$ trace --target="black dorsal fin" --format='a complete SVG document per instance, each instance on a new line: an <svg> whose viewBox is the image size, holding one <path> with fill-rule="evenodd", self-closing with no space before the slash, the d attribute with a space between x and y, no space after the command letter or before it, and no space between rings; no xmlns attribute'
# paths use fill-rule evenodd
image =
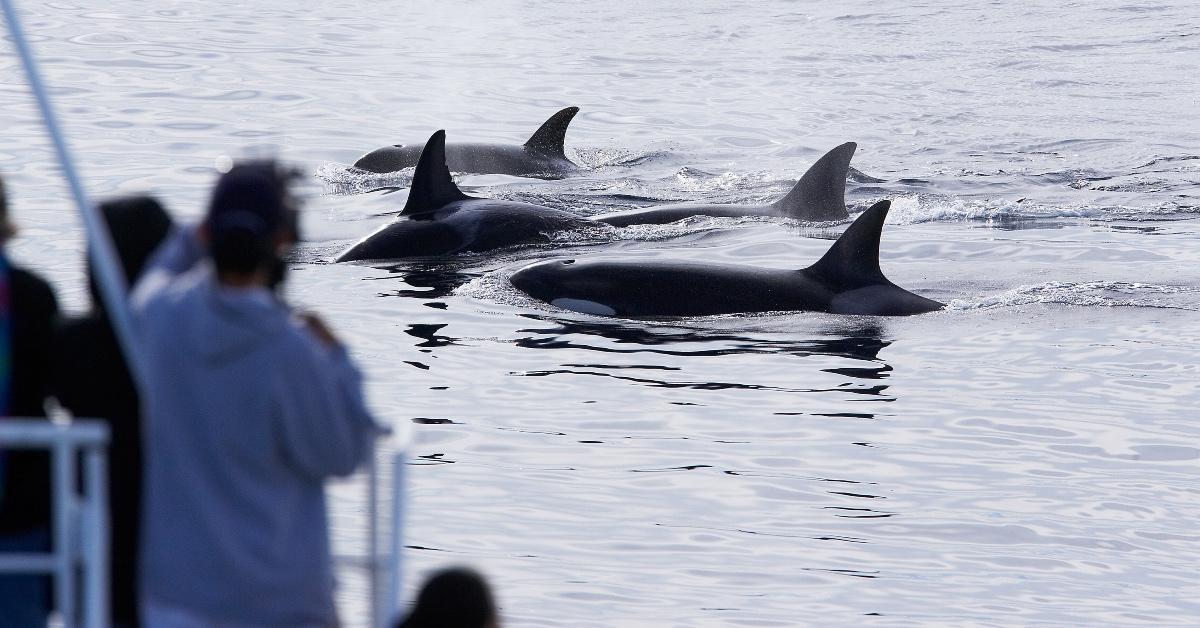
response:
<svg viewBox="0 0 1200 628"><path fill-rule="evenodd" d="M857 146L855 142L848 142L829 151L814 163L801 178L788 195L772 205L784 216L800 220L813 221L826 221L846 218L848 214L844 199L846 182L850 166L850 162Z"/></svg>
<svg viewBox="0 0 1200 628"><path fill-rule="evenodd" d="M826 280L848 289L870 285L890 284L879 267L879 246L882 228L890 207L890 200L883 200L871 206L852 223L820 260L805 270L818 274Z"/></svg>
<svg viewBox="0 0 1200 628"><path fill-rule="evenodd" d="M407 202L400 215L408 215L436 209L452 202L471 198L460 191L453 181L445 159L445 130L439 130L432 135L425 145L420 156L413 175Z"/></svg>
<svg viewBox="0 0 1200 628"><path fill-rule="evenodd" d="M525 144L525 146L566 160L564 145L565 141L565 134L570 123L579 110L579 107L571 106L563 109L554 114L540 126Z"/></svg>

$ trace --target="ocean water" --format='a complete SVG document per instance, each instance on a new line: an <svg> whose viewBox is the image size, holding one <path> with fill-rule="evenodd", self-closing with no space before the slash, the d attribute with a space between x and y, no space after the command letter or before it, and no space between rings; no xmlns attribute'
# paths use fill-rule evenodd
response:
<svg viewBox="0 0 1200 628"><path fill-rule="evenodd" d="M381 419L409 437L406 599L427 571L447 564L472 564L490 576L507 626L1102 625L1192 626L1200 622L1200 443L1200 101L1200 6L1192 2L852 2L667 3L470 1L431 5L342 2L116 2L21 2L87 187L95 197L153 190L184 221L200 216L219 160L275 154L306 170L305 244L294 254L289 299L327 316L367 372L371 403ZM865 174L847 184L852 212L884 197L894 201L880 251L884 272L899 285L949 304L942 312L902 319L794 313L651 321L606 319L557 310L516 293L505 278L524 264L552 256L705 260L795 269L813 262L845 226L762 219L704 219L621 230L607 238L568 233L553 245L458 258L361 265L328 263L345 246L386 222L403 206L408 173L371 177L347 168L367 150L447 130L449 139L521 143L550 114L568 104L582 108L567 135L568 153L584 171L555 182L461 172L459 185L479 195L530 200L588 215L670 201L768 202L783 195L819 154L844 141L859 142L854 166ZM11 51L0 48L0 162L21 234L9 247L15 258L52 279L69 310L86 308L80 228ZM341 486L332 503L335 541L353 546L365 514L351 487ZM346 572L340 599L349 624L364 622L362 582Z"/></svg>

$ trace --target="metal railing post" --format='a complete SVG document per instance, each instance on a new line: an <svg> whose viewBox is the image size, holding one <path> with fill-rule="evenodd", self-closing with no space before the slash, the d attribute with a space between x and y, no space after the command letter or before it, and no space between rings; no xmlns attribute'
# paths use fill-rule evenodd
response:
<svg viewBox="0 0 1200 628"><path fill-rule="evenodd" d="M379 551L379 513L378 500L379 496L378 461L378 451L375 442L372 442L367 471L368 476L367 489L368 515L368 528L367 551L368 555L370 614L372 628L386 628L384 623L386 619L381 607L383 568Z"/></svg>
<svg viewBox="0 0 1200 628"><path fill-rule="evenodd" d="M83 555L86 559L83 582L85 592L84 607L85 628L104 628L108 626L110 591L109 573L110 561L110 528L107 482L107 460L103 453L95 448L89 448L85 456L86 508Z"/></svg>
<svg viewBox="0 0 1200 628"><path fill-rule="evenodd" d="M79 420L66 425L50 423L44 419L20 419L2 418L0 422L0 449L34 449L47 451L50 455L52 514L50 522L50 541L52 545L49 551L0 552L0 574L50 575L53 579L56 604L64 628L72 628L82 623L87 628L103 628L109 626L107 469L105 448L109 437L108 426L99 421ZM76 495L77 461L81 450L85 456L83 495ZM82 568L84 602L81 609L76 599L78 572Z"/></svg>
<svg viewBox="0 0 1200 628"><path fill-rule="evenodd" d="M65 628L71 628L76 625L74 575L74 562L73 557L78 547L78 542L73 533L77 528L76 521L77 514L71 506L72 485L75 474L75 462L74 449L61 440L54 443L52 449L52 493L53 505L52 536L53 550L55 557L55 591L57 603Z"/></svg>
<svg viewBox="0 0 1200 628"><path fill-rule="evenodd" d="M388 571L389 579L385 599L389 620L395 620L400 615L400 597L403 584L403 562L402 557L404 546L403 526L405 509L406 449L401 449L392 456L392 504L390 562Z"/></svg>

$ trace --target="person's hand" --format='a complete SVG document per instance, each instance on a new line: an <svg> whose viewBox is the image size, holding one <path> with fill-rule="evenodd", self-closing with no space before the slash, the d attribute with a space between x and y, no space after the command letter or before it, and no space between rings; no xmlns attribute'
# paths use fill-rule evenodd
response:
<svg viewBox="0 0 1200 628"><path fill-rule="evenodd" d="M310 312L299 313L299 317L303 322L306 328L324 345L330 348L339 347L341 344L337 337L331 332L329 328L317 314Z"/></svg>

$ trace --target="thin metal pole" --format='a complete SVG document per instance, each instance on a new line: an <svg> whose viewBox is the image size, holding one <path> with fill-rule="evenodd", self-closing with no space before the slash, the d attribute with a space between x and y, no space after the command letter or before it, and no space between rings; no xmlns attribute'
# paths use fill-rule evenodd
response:
<svg viewBox="0 0 1200 628"><path fill-rule="evenodd" d="M110 233L95 207L88 201L64 137L60 129L52 104L21 26L17 12L11 0L0 0L9 34L21 59L28 82L40 110L46 130L55 148L60 165L78 209L83 217L93 266L96 270L101 296L135 382L139 384L145 380L141 376L144 372L136 337L133 333L127 301L127 286L116 256Z"/></svg>
<svg viewBox="0 0 1200 628"><path fill-rule="evenodd" d="M65 628L72 628L76 625L74 573L74 557L78 546L73 534L76 528L78 512L72 508L73 483L76 476L75 449L62 440L52 447L53 517L52 532L53 554L56 560L55 589L56 603Z"/></svg>
<svg viewBox="0 0 1200 628"><path fill-rule="evenodd" d="M386 615L382 606L382 583L384 566L379 550L379 525L378 488L379 484L378 471L378 448L373 440L370 445L371 451L368 462L368 482L367 493L368 515L368 562L370 611L372 628L386 628Z"/></svg>
<svg viewBox="0 0 1200 628"><path fill-rule="evenodd" d="M407 447L403 447L393 455L392 464L392 532L390 562L388 570L389 581L384 599L392 621L398 620L400 613L400 597L403 580L404 519L406 494L405 487L406 459Z"/></svg>
<svg viewBox="0 0 1200 628"><path fill-rule="evenodd" d="M83 601L85 628L103 628L109 624L109 604L110 596L109 567L110 563L108 485L107 459L103 447L93 445L86 448L85 462L87 525L84 531L87 544L82 550L85 559L84 580L86 597Z"/></svg>

